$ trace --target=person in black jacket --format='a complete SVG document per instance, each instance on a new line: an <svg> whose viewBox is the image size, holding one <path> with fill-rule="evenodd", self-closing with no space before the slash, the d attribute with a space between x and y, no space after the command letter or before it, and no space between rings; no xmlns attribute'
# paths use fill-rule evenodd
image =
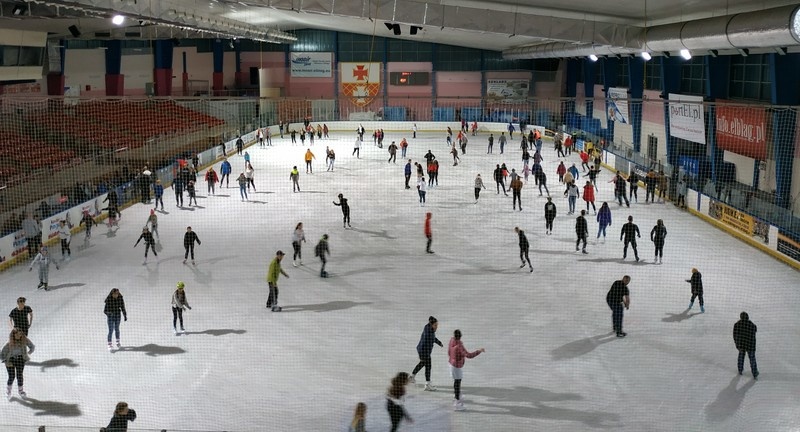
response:
<svg viewBox="0 0 800 432"><path fill-rule="evenodd" d="M523 230L518 227L513 228L519 237L520 257L522 263L519 268L524 268L527 260L527 263L530 268L530 272L534 271L529 257L529 243L525 234Z"/></svg>
<svg viewBox="0 0 800 432"><path fill-rule="evenodd" d="M115 333L116 337L116 344L117 348L121 348L119 327L122 315L127 322L127 314L123 297L118 288L113 288L105 300L104 313L107 317L108 331L107 341L109 350L113 349L112 342L112 333Z"/></svg>
<svg viewBox="0 0 800 432"><path fill-rule="evenodd" d="M147 227L144 227L140 236L134 246L134 249L138 245L141 240L145 240L145 251L144 260L143 264L146 264L148 255L148 250L152 249L157 261L158 257L155 247L155 242L154 238L152 234Z"/></svg>
<svg viewBox="0 0 800 432"><path fill-rule="evenodd" d="M638 203L638 197L639 177L634 169L630 174L627 180L629 182L630 200Z"/></svg>
<svg viewBox="0 0 800 432"><path fill-rule="evenodd" d="M431 355L434 343L443 348L443 343L436 338L435 333L438 328L438 320L434 317L430 315L429 321L424 328L419 343L418 341L417 350L420 361L413 370L408 382L415 383L415 376L424 366L426 380L425 391L434 391L437 389L431 383L430 379L431 371Z"/></svg>
<svg viewBox="0 0 800 432"><path fill-rule="evenodd" d="M630 204L626 195L626 191L625 180L619 171L617 171L615 178L611 181L615 183L615 197L618 201L618 202L621 207L623 200L624 200L627 207L630 207Z"/></svg>
<svg viewBox="0 0 800 432"><path fill-rule="evenodd" d="M189 225L184 236L184 240L185 256L183 262L185 265L190 253L191 253L192 264L195 264L194 249L194 245L195 241L199 246L201 242L196 234Z"/></svg>
<svg viewBox="0 0 800 432"><path fill-rule="evenodd" d="M628 245L631 245L633 249L636 261L638 262L639 260L636 241L636 237L641 237L640 232L637 225L633 223L633 217L629 215L628 221L622 228L620 237L620 241L624 241L623 260L626 258L627 254Z"/></svg>
<svg viewBox="0 0 800 432"><path fill-rule="evenodd" d="M759 374L755 357L756 345L756 338L757 326L749 320L749 315L745 312L741 312L739 321L734 325L733 332L733 337L736 348L739 351L737 364L739 375L742 375L743 371L745 352L748 355L753 376L756 381Z"/></svg>
<svg viewBox="0 0 800 432"><path fill-rule="evenodd" d="M85 232L85 236L84 241L87 242L91 237L91 230L93 226L97 226L97 222L95 220L90 214L88 210L84 210L78 226L86 224Z"/></svg>
<svg viewBox="0 0 800 432"><path fill-rule="evenodd" d="M315 256L319 257L322 263L322 266L320 272L320 277L328 277L328 273L324 270L327 262L326 254L330 255L328 244L328 235L324 234L318 243L315 247Z"/></svg>
<svg viewBox="0 0 800 432"><path fill-rule="evenodd" d="M665 242L665 238L667 234L667 230L664 224L662 219L658 219L657 223L652 229L650 234L651 240L655 245L655 256L654 263L658 262L659 264L662 263L663 257L663 249Z"/></svg>
<svg viewBox="0 0 800 432"><path fill-rule="evenodd" d="M503 171L499 164L497 164L495 169L493 173L494 178L496 182L497 190L497 194L499 194L501 186L506 197L508 195L504 183Z"/></svg>
<svg viewBox="0 0 800 432"><path fill-rule="evenodd" d="M585 218L586 211L581 209L581 214L577 217L576 222L576 232L577 236L576 247L576 253L579 249L579 245L582 240L583 244L582 253L587 255L586 247L587 243L588 231L588 226L587 222Z"/></svg>
<svg viewBox="0 0 800 432"><path fill-rule="evenodd" d="M350 210L348 200L343 197L343 194L338 194L339 203L333 202L334 205L341 207L343 215L343 227L348 226L346 227L351 227L350 222Z"/></svg>
<svg viewBox="0 0 800 432"><path fill-rule="evenodd" d="M695 298L699 297L699 301L701 313L705 312L704 306L703 291L702 276L700 272L695 268L691 268L692 275L690 279L685 281L691 283L691 291L692 295L688 309L692 309Z"/></svg>
<svg viewBox="0 0 800 432"><path fill-rule="evenodd" d="M546 234L551 236L553 228L553 222L556 216L556 212L557 210L555 205L552 201L552 199L549 195L547 198L547 202L544 207L544 212L546 223Z"/></svg>
<svg viewBox="0 0 800 432"><path fill-rule="evenodd" d="M624 309L629 309L630 302L629 297L629 290L627 286L631 280L630 276L626 275L622 279L614 282L606 297L606 301L609 307L612 311L612 319L613 329L617 337L624 338L627 334L622 331L623 323Z"/></svg>
<svg viewBox="0 0 800 432"><path fill-rule="evenodd" d="M427 153L424 156L424 157L426 161L426 165L430 165L432 161L436 158L433 154L430 149L429 149Z"/></svg>
<svg viewBox="0 0 800 432"><path fill-rule="evenodd" d="M136 413L133 409L129 408L127 402L119 402L116 406L113 416L107 427L101 430L104 432L126 432L129 421L134 421L137 417Z"/></svg>
<svg viewBox="0 0 800 432"><path fill-rule="evenodd" d="M387 410L390 417L391 425L390 432L396 432L402 420L406 419L409 423L413 423L413 420L403 406L403 401L406 391L405 386L410 382L410 378L408 374L404 372L399 372L391 381L391 386L387 393Z"/></svg>

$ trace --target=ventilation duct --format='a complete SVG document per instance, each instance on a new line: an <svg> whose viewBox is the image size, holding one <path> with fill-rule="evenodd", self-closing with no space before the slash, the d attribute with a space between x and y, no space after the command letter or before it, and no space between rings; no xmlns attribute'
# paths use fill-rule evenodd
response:
<svg viewBox="0 0 800 432"><path fill-rule="evenodd" d="M646 43L637 48L606 45L555 43L518 47L503 51L503 58L510 59L567 57L582 57L592 54L599 55L632 54L643 51L660 52L675 52L683 49L707 51L731 49L781 47L800 45L800 5L788 6L758 11L657 26L647 29L646 36Z"/></svg>

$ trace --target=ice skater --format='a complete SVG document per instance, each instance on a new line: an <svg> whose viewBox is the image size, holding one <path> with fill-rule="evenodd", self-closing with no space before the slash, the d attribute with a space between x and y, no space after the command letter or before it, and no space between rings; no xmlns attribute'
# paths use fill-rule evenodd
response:
<svg viewBox="0 0 800 432"><path fill-rule="evenodd" d="M224 180L226 183L226 188L230 187L229 186L230 175L232 171L232 167L229 161L225 158L222 163L220 169L221 177L219 181L221 187Z"/></svg>
<svg viewBox="0 0 800 432"><path fill-rule="evenodd" d="M426 185L425 178L423 177L418 180L417 185L418 194L419 198L419 203L421 207L425 206L426 200L426 190L427 186Z"/></svg>
<svg viewBox="0 0 800 432"><path fill-rule="evenodd" d="M185 257L183 261L185 265L190 253L191 255L192 264L195 264L194 250L194 246L195 242L199 245L201 245L201 242L196 234L192 229L191 226L188 226L183 240L185 251Z"/></svg>
<svg viewBox="0 0 800 432"><path fill-rule="evenodd" d="M749 320L749 315L745 312L740 312L740 320L733 326L733 337L737 350L739 351L737 365L739 375L742 375L743 371L745 354L747 354L749 358L753 378L757 380L759 373L757 366L755 354L756 348L756 337L757 327L753 322Z"/></svg>
<svg viewBox="0 0 800 432"><path fill-rule="evenodd" d="M567 214L569 215L574 214L576 210L576 206L577 198L580 197L580 192L574 181L568 183L566 189L564 193L565 196L568 196L569 210Z"/></svg>
<svg viewBox="0 0 800 432"><path fill-rule="evenodd" d="M595 206L595 189L593 185L592 185L590 181L586 181L583 190L583 198L586 203L586 210L588 214L590 204L595 215L597 214L597 210Z"/></svg>
<svg viewBox="0 0 800 432"><path fill-rule="evenodd" d="M248 181L244 173L240 173L240 174L237 179L239 186L241 201L249 201L247 190Z"/></svg>
<svg viewBox="0 0 800 432"><path fill-rule="evenodd" d="M28 332L33 320L33 313L31 307L26 305L26 297L19 297L17 300L17 306L9 313L9 323L12 329L16 328L28 336Z"/></svg>
<svg viewBox="0 0 800 432"><path fill-rule="evenodd" d="M302 265L302 258L301 243L306 242L306 240L303 228L303 223L299 222L296 226L292 236L293 257L293 261L292 266L297 267L299 258L299 265Z"/></svg>
<svg viewBox="0 0 800 432"><path fill-rule="evenodd" d="M108 330L107 339L108 349L113 350L112 339L112 333L114 333L116 337L116 347L121 349L120 332L120 325L122 317L127 321L127 314L123 297L118 288L112 288L105 300L104 313L107 317Z"/></svg>
<svg viewBox="0 0 800 432"><path fill-rule="evenodd" d="M348 200L343 197L343 194L338 194L339 203L333 202L334 205L341 207L342 212L343 216L343 227L351 227L350 222L350 206L349 208ZM423 181L424 183L424 178Z"/></svg>
<svg viewBox="0 0 800 432"><path fill-rule="evenodd" d="M527 263L530 268L530 272L534 272L532 266L529 256L529 243L527 238L523 230L522 231L519 227L515 227L514 230L518 234L519 240L520 255L521 263L520 268L524 268L527 260Z"/></svg>
<svg viewBox="0 0 800 432"><path fill-rule="evenodd" d="M254 169L250 163L249 161L245 164L246 166L244 174L247 181L247 189L249 190L251 185L255 193L256 189L254 182Z"/></svg>
<svg viewBox="0 0 800 432"><path fill-rule="evenodd" d="M586 247L587 243L588 231L588 226L587 222L585 218L586 210L581 210L580 215L576 219L576 232L577 236L576 247L576 253L579 249L579 245L582 241L583 244L582 253L587 255Z"/></svg>
<svg viewBox="0 0 800 432"><path fill-rule="evenodd" d="M523 183L520 177L514 173L514 178L510 181L509 187L512 192L512 207L515 211L518 203L519 206L519 211L522 211L521 200L521 190L523 187Z"/></svg>
<svg viewBox="0 0 800 432"><path fill-rule="evenodd" d="M304 158L306 166L306 174L313 173L313 171L312 160L316 158L309 148L305 154Z"/></svg>
<svg viewBox="0 0 800 432"><path fill-rule="evenodd" d="M192 206L192 202L194 201L194 205L197 206L196 189L194 180L190 180L187 184L186 188L188 197L189 197L189 201L188 206L190 207Z"/></svg>
<svg viewBox="0 0 800 432"><path fill-rule="evenodd" d="M431 223L432 213L427 211L426 216L424 223L424 232L426 239L426 253L431 254L435 252L431 250L432 238L432 234Z"/></svg>
<svg viewBox="0 0 800 432"><path fill-rule="evenodd" d="M159 202L161 205L161 211L164 212L164 205L163 200L164 188L160 180L157 179L153 186L155 200L154 205L154 209L157 209Z"/></svg>
<svg viewBox="0 0 800 432"><path fill-rule="evenodd" d="M146 222L145 226L150 225L150 231L154 234L156 238L159 238L158 229L158 218L154 210L150 210L150 214Z"/></svg>
<svg viewBox="0 0 800 432"><path fill-rule="evenodd" d="M293 166L293 169L291 170L289 179L292 181L293 189L293 193L296 193L302 191L300 190L299 181L299 171L297 167L298 166Z"/></svg>
<svg viewBox="0 0 800 432"><path fill-rule="evenodd" d="M207 193L213 195L215 194L215 186L218 181L218 177L216 172L213 167L210 167L205 176L205 180L207 183Z"/></svg>
<svg viewBox="0 0 800 432"><path fill-rule="evenodd" d="M453 337L449 343L448 353L451 376L454 381L454 409L457 411L463 411L465 408L461 396L461 382L463 378L463 367L466 359L470 359L476 357L481 353L485 352L484 347L472 352L467 351L461 340L462 334L460 330L456 329Z"/></svg>
<svg viewBox="0 0 800 432"><path fill-rule="evenodd" d="M34 352L35 346L20 329L12 329L9 335L9 340L0 351L0 360L5 364L8 374L6 397L10 400L12 388L15 378L18 386L18 393L20 397L25 398L26 394L23 387L24 383L23 373L25 365L30 359L29 355Z"/></svg>
<svg viewBox="0 0 800 432"><path fill-rule="evenodd" d="M408 374L404 372L399 372L391 381L391 385L387 393L387 411L389 415L391 423L391 427L390 432L397 432L402 419L406 419L409 423L413 423L413 419L409 415L403 406L403 402L406 391L406 387L411 379Z"/></svg>
<svg viewBox="0 0 800 432"><path fill-rule="evenodd" d="M478 173L474 181L474 187L475 205L478 202L481 190L486 188L480 175Z"/></svg>
<svg viewBox="0 0 800 432"><path fill-rule="evenodd" d="M598 227L597 239L599 239L602 232L603 238L603 242L605 242L606 234L606 228L612 224L612 217L610 209L607 202L603 202L600 209L597 213L596 219L598 223L599 229Z"/></svg>
<svg viewBox="0 0 800 432"><path fill-rule="evenodd" d="M29 267L29 271L32 271L33 267L38 264L39 286L38 284L37 289L41 289L48 290L49 274L49 267L51 260L47 246L42 245L36 256L31 263ZM58 271L60 269L58 263L54 261L52 261Z"/></svg>
<svg viewBox="0 0 800 432"><path fill-rule="evenodd" d="M278 250L275 257L269 265L267 279L269 290L269 295L266 304L266 308L270 309L274 312L279 312L283 309L278 304L278 296L279 292L277 283L280 275L282 275L289 279L289 275L281 268L281 262L285 254L282 250Z"/></svg>
<svg viewBox="0 0 800 432"><path fill-rule="evenodd" d="M547 202L544 207L544 213L546 224L546 234L551 236L553 229L553 222L556 216L557 209L550 196L547 197Z"/></svg>
<svg viewBox="0 0 800 432"><path fill-rule="evenodd" d="M180 326L180 332L185 334L183 315L184 309L192 309L187 300L185 292L185 286L184 282L180 281L176 284L176 289L172 296L171 303L173 318L173 331L176 336L178 332L176 325L179 320Z"/></svg>
<svg viewBox="0 0 800 432"><path fill-rule="evenodd" d="M134 249L138 245L141 240L144 240L145 251L143 264L147 264L148 252L151 248L157 261L158 257L155 247L155 241L152 234L145 225L142 230L141 234L134 245Z"/></svg>
<svg viewBox="0 0 800 432"><path fill-rule="evenodd" d="M356 406L353 419L352 420L348 432L366 432L365 422L367 410L367 406L364 402L359 402Z"/></svg>
<svg viewBox="0 0 800 432"><path fill-rule="evenodd" d="M692 309L695 299L698 298L700 307L701 313L705 312L704 304L702 275L697 268L692 268L691 272L692 274L690 278L685 281L690 283L692 296L688 308L690 310Z"/></svg>
<svg viewBox="0 0 800 432"><path fill-rule="evenodd" d="M636 262L640 261L639 260L637 248L636 237L641 237L639 229L637 225L633 223L633 217L628 215L628 222L623 225L620 236L620 242L624 239L623 260L626 259L627 255L628 245L630 244L633 250Z"/></svg>
<svg viewBox="0 0 800 432"><path fill-rule="evenodd" d="M328 242L328 235L324 234L318 243L315 247L315 256L319 257L321 261L320 277L325 278L329 276L325 269L327 261L326 255L330 255L330 252Z"/></svg>
<svg viewBox="0 0 800 432"><path fill-rule="evenodd" d="M663 263L663 249L665 242L665 238L667 235L667 230L664 224L662 219L658 219L656 224L651 231L650 235L651 239L655 246L655 254L654 263L658 262L659 263Z"/></svg>
<svg viewBox="0 0 800 432"><path fill-rule="evenodd" d="M438 328L438 321L435 317L430 316L424 328L417 346L417 350L420 361L413 370L408 381L415 384L415 376L424 366L425 370L425 376L426 382L424 391L434 391L437 389L431 383L431 356L434 343L443 348L442 342L436 338L435 333Z"/></svg>
<svg viewBox="0 0 800 432"><path fill-rule="evenodd" d="M92 227L98 225L94 218L90 214L88 210L84 210L82 217L78 225L85 225L85 234L84 241L87 242L91 239L91 233Z"/></svg>
<svg viewBox="0 0 800 432"><path fill-rule="evenodd" d="M71 230L68 225L66 220L59 221L58 236L60 240L62 259L62 261L69 261L71 257L70 243L71 241Z"/></svg>
<svg viewBox="0 0 800 432"><path fill-rule="evenodd" d="M606 301L609 307L612 311L612 319L613 329L617 337L621 338L626 336L628 334L622 331L623 325L624 309L629 309L630 302L628 285L631 279L627 274L620 280L615 281L606 296Z"/></svg>

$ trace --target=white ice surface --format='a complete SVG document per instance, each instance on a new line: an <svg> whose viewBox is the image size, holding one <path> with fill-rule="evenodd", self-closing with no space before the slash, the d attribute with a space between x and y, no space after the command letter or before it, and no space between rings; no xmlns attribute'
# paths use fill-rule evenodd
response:
<svg viewBox="0 0 800 432"><path fill-rule="evenodd" d="M543 204L531 180L523 190L524 212L511 211L511 198L495 194L492 171L497 162L522 170L518 143L508 145L506 155L486 155L486 136L473 137L459 167L453 167L442 135L429 134L411 142L409 156L418 162L429 148L441 159L440 186L429 191L427 207L419 207L416 190L403 190L403 160L387 165L389 136L382 150L365 141L360 160L352 157L352 135L315 142L314 175L304 174L303 148L275 138L273 148L250 147L258 191L250 202L241 202L235 185L207 198L203 181L198 186L200 208L177 209L171 188L165 192L166 214L159 214L161 239L160 262L142 266L143 247L133 248L150 208L139 204L125 210L116 236L107 236L105 226L97 227L89 247L82 248L83 232L73 236L73 259L58 271L51 267L51 292L36 291L36 275L20 265L0 275L0 302L10 311L19 295L25 295L36 316L29 335L37 347L25 372L28 400L0 404L0 425L105 426L117 401L126 400L139 414L135 428L270 431L344 431L357 401L369 402L367 425L370 432L389 429L383 396L393 374L411 370L417 362L415 346L429 314L440 319L438 336L446 346L455 328L461 329L467 349L486 348L486 353L466 361L463 389L467 412L452 413L452 383L447 372L446 348L433 350L433 379L440 391L431 393L410 385L408 407L416 423L402 425L402 431L571 431L601 429L621 431L788 431L800 428L800 313L800 276L798 272L669 204L644 205L644 189L629 210L612 203L611 173L602 172L597 202L610 202L614 219L605 244L595 244L596 222L591 214L589 256L574 253L574 216L566 216L567 204L555 174L557 160L550 144L545 142L544 165L558 211L554 236L544 236ZM731 329L743 309L758 326L759 381L754 383L748 370L738 378ZM611 283L625 274L631 275L631 308L625 315L626 339L612 338L610 312L603 299ZM108 353L103 300L113 286L121 288L130 318L121 327L124 350ZM265 310L267 266L278 248L289 254L283 263L290 278L280 278L280 314ZM185 313L188 336L172 335L170 297L178 280L184 281L192 310ZM643 231L638 250L644 262L621 261L620 227L630 213ZM693 266L703 273L707 312L684 314L691 294L686 280ZM649 231L660 217L669 230L663 265L653 265ZM330 279L320 279L313 247L324 232L330 234ZM298 220L305 223L304 267L291 267L291 234ZM182 265L182 235L189 224L198 233L197 266ZM527 230L535 271L520 270L515 225ZM350 200L353 229L342 230L340 209L331 203L340 191ZM424 254L423 220L425 212L433 211L434 255ZM330 145L337 150L336 172L324 171L324 146ZM474 174L481 173L487 187L477 205L472 202ZM293 164L300 168L302 193L293 194L288 175ZM242 156L231 156L235 176L244 168Z"/></svg>

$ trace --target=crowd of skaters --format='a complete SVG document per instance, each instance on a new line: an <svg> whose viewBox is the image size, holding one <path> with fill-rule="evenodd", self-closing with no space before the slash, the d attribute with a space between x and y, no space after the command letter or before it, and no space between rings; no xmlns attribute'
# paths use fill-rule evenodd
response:
<svg viewBox="0 0 800 432"><path fill-rule="evenodd" d="M433 391L437 389L430 383L430 358L432 346L428 347L430 341L442 346L434 334L438 325L435 318L430 317L417 348L420 358L420 362L411 374L400 373L393 380L387 398L387 410L395 430L403 419L412 420L402 406L403 388L409 383L414 383L416 373L422 368L426 368L426 381L425 390ZM544 186L547 200L545 207L546 233L551 235L553 221L556 215L555 206L546 185L546 178L540 164L543 160L541 153L541 136L531 138L536 150L533 157L528 153L525 142L526 138L523 134L522 154L524 179L527 184L528 174L533 173L541 194ZM455 395L454 406L455 410L464 410L464 405L460 393L460 385L463 374L462 370L465 358L471 358L479 354L483 349L472 352L466 351L461 342L461 330L455 330L448 348ZM741 375L744 355L749 354L754 377L758 376L755 360L755 327L743 311L742 316L734 329L734 338L736 346L740 352L738 368ZM618 337L623 337L627 334L622 331L622 308L627 309L630 304L627 286L631 278L626 275L623 279L615 282L607 297L607 301L612 311L612 320L614 331ZM584 219L590 204L594 210L594 199L586 199L587 192L591 197L597 188L596 178L599 171L599 155L594 166L588 165L583 156L586 151L581 151L582 170L590 179L584 187L584 199L587 203L587 210L582 210L576 222L584 228L579 233L579 242L583 239L583 250L586 254L586 237L588 233ZM505 163L497 164L494 175L497 186L497 195L501 189L507 197L505 183L506 177L511 177L509 185L512 190L512 208L522 210L521 199L522 179L513 168L510 173ZM422 164L415 162L418 179L417 188L419 193L420 205L424 205L426 188L438 186L438 161L430 150L425 156L428 176L428 181L424 177ZM266 306L274 311L279 311L277 281L280 276L290 277L279 265L285 254L279 250L270 265L268 274L269 296ZM193 197L196 206L196 196L188 190L196 181L197 167L195 162L192 167L182 167L176 177L178 184L175 188L177 206L183 206L181 186L186 185L190 207ZM628 223L623 226L620 240L624 242L623 259L626 258L628 246L632 246L636 260L639 261L635 238L640 236L638 228L628 216ZM173 312L173 329L178 318L183 332L183 322L182 311L186 308L191 309L186 301L182 281L172 298ZM623 198L629 207L624 189L620 193L617 183L627 182L631 188L631 198L639 202L634 185L638 186L638 179L635 173L625 179L617 172L613 181L615 185L615 195L621 207ZM151 210L151 216L139 240L145 240L145 262L148 248L156 254L153 233L157 235L157 216ZM575 182L580 174L574 164L568 169L561 171L565 166L562 161L558 169L559 181L565 184L566 189L565 194L572 198L568 191L575 188ZM222 179L218 177L212 166L206 173L205 179L208 184L208 193L214 194L214 185L229 177L231 170L229 161L225 159L221 166ZM447 131L447 142L454 157L454 166L458 165L458 148L462 155L466 154L466 136L463 125L456 142L451 142L452 130ZM656 245L656 259L660 262L667 230L660 219L651 232L651 239ZM533 269L528 253L530 247L524 232L518 226L515 230L519 237L521 268L527 265L532 273ZM695 298L699 298L701 311L705 312L702 291L702 283L698 270L693 268L691 283L692 298L689 308L693 306ZM315 249L315 255L320 258L322 266L319 276L326 277L326 254L330 253L327 244L328 237L325 233ZM597 216L600 227L597 237L602 233L605 239L605 228L611 224L610 213L607 203L603 203ZM654 184L659 186L660 193L659 200L663 199L664 189L660 183L663 173L658 177L648 174L648 178L654 178L649 182L645 180L647 190L646 203L652 198L655 203L655 185L651 196L650 185ZM190 252L194 263L194 243L200 244L199 239L188 226L184 242L187 259ZM240 178L244 175L246 187L256 189L251 175L253 170L246 152L242 153L237 142L237 151L245 157L245 173L240 174ZM433 253L431 249L432 235L431 223L432 213L427 211L424 226L424 232L426 239L426 252ZM341 207L343 214L343 226L350 227L349 206L346 200L340 192L338 201L333 203ZM117 337L117 347L119 347L119 317L109 319L109 331L108 342L111 347L112 329ZM352 425L363 424L367 407L363 404L358 404ZM120 218L119 207L115 196L104 210L109 210L109 220L112 214L116 213L116 218ZM477 204L480 191L486 188L479 173L475 181L475 203ZM163 212L163 187L159 188L154 187L156 211L160 203ZM269 132L261 132L256 134L259 144L272 145ZM308 148L305 158L308 175L314 171L310 163L316 158ZM405 188L409 189L412 159L404 167ZM329 147L326 151L326 164L332 172L335 155ZM395 162L398 147L393 140L389 148L389 163ZM294 265L299 259L302 266L302 257L298 239L296 248L294 235L292 244L295 249ZM64 260L70 256L69 238L62 238L62 255L66 254ZM122 314L127 322L127 315L122 302L122 307L111 307L108 311L112 315L118 312ZM375 145L381 147L384 131L376 132ZM405 157L408 142L404 137L399 148ZM15 343L19 345L20 336L12 332L9 344ZM112 298L112 303L122 296L112 290L107 301ZM33 352L33 346L27 338L28 325L25 329L25 343ZM47 247L42 247L45 256L39 259L40 272L47 253ZM363 141L363 127L359 127L357 143ZM21 394L22 371L20 367L17 375ZM503 155L505 143L504 134L501 134L501 153ZM92 224L86 221L87 238L89 238ZM28 320L32 323L32 311L26 305ZM574 200L570 199L570 214L575 212ZM510 124L508 136L513 137L514 127ZM474 123L472 136L476 135L478 124ZM142 191L143 201L150 194ZM299 191L296 177L292 180ZM533 160L533 169L529 167L529 160ZM244 174L250 169L250 179ZM295 231L300 230L302 235L302 223ZM325 125L324 136L329 135ZM184 176L184 169L188 170L189 174ZM11 382L11 369L9 369L9 379ZM414 136L416 136L416 125L414 125ZM300 241L305 242L304 233ZM37 257L43 253L39 249ZM298 170L295 166L292 175ZM491 153L491 135L489 151ZM555 150L561 152L558 145ZM244 188L240 180L240 189ZM564 156L571 154L570 150ZM581 195L577 193L575 198Z"/></svg>

